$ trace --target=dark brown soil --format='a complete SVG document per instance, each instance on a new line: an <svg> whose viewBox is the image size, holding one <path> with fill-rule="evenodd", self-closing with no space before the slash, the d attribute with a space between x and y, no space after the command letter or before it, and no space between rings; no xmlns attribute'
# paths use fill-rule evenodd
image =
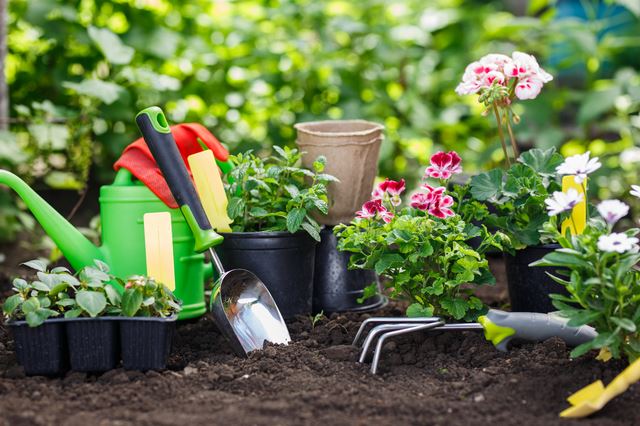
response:
<svg viewBox="0 0 640 426"><path fill-rule="evenodd" d="M234 357L209 316L192 323L180 324L168 371L143 373L117 369L97 377L71 372L61 379L25 378L13 355L13 342L3 324L0 329L0 422L4 424L46 425L61 424L77 425L112 424L195 425L199 424L276 425L320 424L329 425L397 425L401 424L440 425L520 425L579 424L575 421L560 420L558 413L567 406L565 398L598 378L607 383L624 367L620 362L600 363L591 356L571 361L564 343L554 339L542 343L517 345L507 354L498 352L476 332L417 335L389 343L381 362L381 375L372 376L367 365L356 364L357 350L349 344L365 314L342 314L323 319L313 327L309 318L300 318L289 325L294 343L286 347L271 346L244 359ZM640 425L640 386L636 385L591 418L581 421L581 425ZM504 304L504 286L499 286L494 295L485 295L494 305ZM400 315L396 308L388 307L377 314ZM5 278L1 288L6 292L8 282ZM493 264L500 271L500 262Z"/></svg>

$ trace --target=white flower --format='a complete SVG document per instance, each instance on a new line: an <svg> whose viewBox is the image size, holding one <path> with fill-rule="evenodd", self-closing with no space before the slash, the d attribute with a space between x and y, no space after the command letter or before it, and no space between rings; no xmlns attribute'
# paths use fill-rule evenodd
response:
<svg viewBox="0 0 640 426"><path fill-rule="evenodd" d="M621 165L625 166L629 166L635 163L640 162L640 147L631 147L621 152L620 157L620 161Z"/></svg>
<svg viewBox="0 0 640 426"><path fill-rule="evenodd" d="M640 185L631 185L632 191L631 189L630 194L636 197L640 198Z"/></svg>
<svg viewBox="0 0 640 426"><path fill-rule="evenodd" d="M598 249L602 251L611 252L624 253L628 251L634 251L638 250L637 244L639 240L635 237L629 237L623 233L612 233L609 235L604 235L599 237L597 245Z"/></svg>
<svg viewBox="0 0 640 426"><path fill-rule="evenodd" d="M605 200L598 204L597 209L599 213L605 220L609 225L613 225L619 220L623 217L627 215L629 211L629 206L626 204L618 200Z"/></svg>
<svg viewBox="0 0 640 426"><path fill-rule="evenodd" d="M577 204L583 200L583 194L578 192L575 188L571 188L565 193L558 191L554 192L551 198L546 199L545 203L549 212L549 216L554 216L566 211L572 210Z"/></svg>
<svg viewBox="0 0 640 426"><path fill-rule="evenodd" d="M585 152L587 153L574 155L566 158L564 162L556 168L556 172L561 175L574 175L576 184L581 184L586 179L587 175L595 171L601 167L598 157L590 158L590 151Z"/></svg>

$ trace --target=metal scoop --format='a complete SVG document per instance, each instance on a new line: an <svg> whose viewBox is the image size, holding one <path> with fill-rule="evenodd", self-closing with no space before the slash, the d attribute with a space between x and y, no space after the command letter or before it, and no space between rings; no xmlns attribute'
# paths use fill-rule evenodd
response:
<svg viewBox="0 0 640 426"><path fill-rule="evenodd" d="M262 349L266 341L278 344L287 344L290 340L290 335L278 308L264 283L251 272L240 269L226 271L213 248L223 241L223 237L214 231L206 215L163 113L159 107L152 107L142 110L136 117L136 122L174 197L186 221L194 235L196 252L209 251L213 263L220 276L212 291L211 307L217 326L230 343L233 350L239 356L246 356L249 351Z"/></svg>

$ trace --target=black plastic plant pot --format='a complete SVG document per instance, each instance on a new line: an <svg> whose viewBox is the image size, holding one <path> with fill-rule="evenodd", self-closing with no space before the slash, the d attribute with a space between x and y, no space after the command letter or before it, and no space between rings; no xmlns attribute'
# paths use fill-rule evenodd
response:
<svg viewBox="0 0 640 426"><path fill-rule="evenodd" d="M547 273L555 274L558 268L554 267L532 267L528 265L538 260L557 249L560 245L550 244L529 247L516 251L516 255L505 254L505 263L512 311L523 312L533 312L548 313L556 310L553 305L549 295L555 293L567 295L566 288L553 280Z"/></svg>
<svg viewBox="0 0 640 426"><path fill-rule="evenodd" d="M337 249L338 238L333 234L333 227L324 227L321 231L321 241L316 247L314 279L313 308L314 313L322 312L326 314L337 312L358 311L363 312L377 309L385 305L387 299L381 295L377 295L358 303L358 299L363 296L364 288L375 282L379 286L378 278L374 270L348 270L350 253L342 252Z"/></svg>
<svg viewBox="0 0 640 426"><path fill-rule="evenodd" d="M226 270L237 269L244 269L252 272L263 281L277 305L284 319L292 318L297 315L311 315L313 288L315 253L316 242L305 232L298 232L294 234L287 232L239 232L223 234L224 242L216 249Z"/></svg>
<svg viewBox="0 0 640 426"><path fill-rule="evenodd" d="M119 317L98 317L96 318L76 318L67 320L66 325L71 370L82 372L102 372L110 370L116 367L119 361L119 344L118 325Z"/></svg>
<svg viewBox="0 0 640 426"><path fill-rule="evenodd" d="M63 319L48 319L41 326L29 327L26 321L11 321L7 324L14 338L16 355L18 362L24 369L26 375L31 376L39 375L46 376L60 376L68 369L68 362L65 324Z"/></svg>
<svg viewBox="0 0 640 426"><path fill-rule="evenodd" d="M120 320L120 336L123 367L128 370L146 371L151 370L162 370L166 368L167 360L171 351L172 343L176 324L177 314L167 318L147 317L125 317Z"/></svg>

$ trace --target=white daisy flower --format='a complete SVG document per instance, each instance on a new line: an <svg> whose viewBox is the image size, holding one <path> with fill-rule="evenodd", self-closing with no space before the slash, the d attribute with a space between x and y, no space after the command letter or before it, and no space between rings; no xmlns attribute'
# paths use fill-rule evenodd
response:
<svg viewBox="0 0 640 426"><path fill-rule="evenodd" d="M578 192L575 188L570 188L566 193L558 191L553 193L552 197L546 199L545 203L549 212L549 216L554 216L566 211L570 211L579 203L583 200L583 194Z"/></svg>
<svg viewBox="0 0 640 426"><path fill-rule="evenodd" d="M585 153L571 156L565 159L563 163L556 168L556 172L561 175L574 175L576 184L581 184L586 179L588 175L601 167L598 157L590 158L590 152L588 151Z"/></svg>
<svg viewBox="0 0 640 426"><path fill-rule="evenodd" d="M602 251L611 252L624 253L630 251L638 251L638 238L634 237L629 237L623 233L612 233L609 235L603 235L599 237L597 245L598 249Z"/></svg>
<svg viewBox="0 0 640 426"><path fill-rule="evenodd" d="M609 225L613 225L619 220L628 214L629 210L629 206L626 204L618 200L605 200L597 205L597 209L599 213L602 217Z"/></svg>
<svg viewBox="0 0 640 426"><path fill-rule="evenodd" d="M631 195L636 197L640 198L640 185L631 185L632 190L630 192Z"/></svg>

